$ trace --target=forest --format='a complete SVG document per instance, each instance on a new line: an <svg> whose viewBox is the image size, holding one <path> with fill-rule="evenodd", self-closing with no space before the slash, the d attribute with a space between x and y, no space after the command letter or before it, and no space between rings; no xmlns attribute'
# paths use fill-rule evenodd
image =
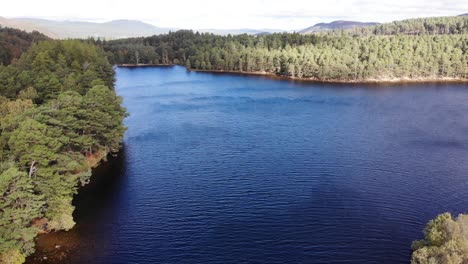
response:
<svg viewBox="0 0 468 264"><path fill-rule="evenodd" d="M468 76L468 17L448 17L440 18L414 19L349 30L340 30L310 35L303 35L296 33L287 33L253 36L247 34L234 36L222 36L185 30L157 36L106 41L95 41L111 54L111 61L116 64L176 64L183 65L192 70L225 71L272 74L285 77L326 81L368 81L412 79L424 79L428 80L449 79L466 80Z"/></svg>
<svg viewBox="0 0 468 264"><path fill-rule="evenodd" d="M72 198L78 187L87 183L91 175L91 169L109 154L118 152L125 128L122 123L127 111L121 107L122 99L114 93L114 71L104 51L94 45L75 40L57 41L48 40L35 43L9 66L0 66L0 263L23 263L28 255L34 252L34 239L38 233L59 230L67 230L74 227ZM23 39L35 39L35 33ZM9 39L16 40L15 36Z"/></svg>
<svg viewBox="0 0 468 264"><path fill-rule="evenodd" d="M388 35L447 35L468 34L468 19L464 16L457 16L455 17L442 17L424 18L410 19L381 24L369 27L360 27L349 30L346 33L352 36ZM333 35L341 34L343 31L334 31L326 33Z"/></svg>
<svg viewBox="0 0 468 264"><path fill-rule="evenodd" d="M7 65L11 63L13 59L17 59L35 42L49 39L46 36L36 31L29 33L16 29L9 28L5 28L0 26L0 64Z"/></svg>

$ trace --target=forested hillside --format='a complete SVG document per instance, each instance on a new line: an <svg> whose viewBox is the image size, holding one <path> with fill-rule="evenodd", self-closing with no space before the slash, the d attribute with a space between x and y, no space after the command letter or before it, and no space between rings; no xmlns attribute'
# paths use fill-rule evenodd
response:
<svg viewBox="0 0 468 264"><path fill-rule="evenodd" d="M27 32L15 29L9 28L4 28L0 26L0 64L7 65L11 63L13 59L18 59L23 52L24 52L35 42L48 39L46 36L38 32L27 33Z"/></svg>
<svg viewBox="0 0 468 264"><path fill-rule="evenodd" d="M121 98L116 95L113 88L114 80L114 72L103 51L94 45L71 41L46 41L33 45L19 60L8 66L0 67L0 263L22 263L27 255L34 251L34 238L40 231L67 230L74 226L72 199L79 186L87 183L91 175L91 168L109 153L117 151L125 129L121 123L127 112L121 106Z"/></svg>
<svg viewBox="0 0 468 264"><path fill-rule="evenodd" d="M201 34L190 31L183 31L145 38L137 38L98 43L113 54L112 62L119 64L179 64L195 70L247 72L259 72L289 77L328 81L355 81L409 79L466 79L468 75L468 17L416 19L345 31L336 31L314 35L290 34L286 33L263 36L217 36L210 34Z"/></svg>
<svg viewBox="0 0 468 264"><path fill-rule="evenodd" d="M357 27L347 31L351 35L358 36L381 35L445 35L468 34L468 17L458 16L456 17L442 17L426 18L410 19L377 25L370 27ZM336 31L330 33L339 34L342 32Z"/></svg>

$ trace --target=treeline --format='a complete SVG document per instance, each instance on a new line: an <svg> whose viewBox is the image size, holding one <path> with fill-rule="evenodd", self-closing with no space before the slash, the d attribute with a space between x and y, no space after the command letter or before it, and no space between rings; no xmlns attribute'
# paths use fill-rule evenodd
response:
<svg viewBox="0 0 468 264"><path fill-rule="evenodd" d="M457 17L441 17L425 18L411 19L381 24L369 27L357 27L353 29L347 30L344 32L339 30L326 33L332 35L339 35L345 33L352 36L390 35L459 35L468 34L468 17L464 16L459 16Z"/></svg>
<svg viewBox="0 0 468 264"><path fill-rule="evenodd" d="M250 47L267 48L270 50L281 50L288 46L299 46L307 44L316 44L320 39L314 35L303 35L296 33L280 33L261 36L257 37L245 34L233 36L232 35L224 36L216 35L209 33L204 33L194 32L190 30L181 30L165 34L142 38L133 38L109 41L95 41L95 44L103 46L105 50L111 53L111 62L118 64L132 63L151 64L185 64L189 58L198 55L200 48L208 49L221 49L229 47L232 44L238 45L245 48Z"/></svg>
<svg viewBox="0 0 468 264"><path fill-rule="evenodd" d="M445 78L468 79L468 37L466 33L468 17L452 17L408 20L367 28L359 28L363 31L358 35L345 31L314 35L290 34L286 33L261 36L240 35L236 36L220 36L183 31L172 32L168 34L143 38L136 38L96 43L103 46L105 50L111 53L111 61L116 64L178 64L196 70L249 72L262 72L295 78L303 78L327 81L354 81L400 79L438 79ZM424 33L412 34L420 24L428 28ZM431 34L437 30L431 28L442 28L442 24L449 29L440 34ZM371 32L368 37L364 30ZM405 31L409 34L400 34Z"/></svg>
<svg viewBox="0 0 468 264"><path fill-rule="evenodd" d="M230 43L224 47L197 47L195 55L189 57L185 64L188 68L202 70L253 72L265 72L295 78L305 78L319 80L344 81L356 81L373 79L416 78L429 78L434 79L446 77L453 78L468 78L468 58L466 52L468 48L468 43L465 36L423 36L419 37L401 36L385 37L353 38L348 37L330 38L323 39L316 44L309 44L297 46L287 46L280 49L272 50L259 45L252 47L245 47L236 43Z"/></svg>
<svg viewBox="0 0 468 264"><path fill-rule="evenodd" d="M22 263L27 255L34 251L34 239L39 231L68 230L74 226L72 199L79 185L87 183L90 177L92 168L109 153L117 151L125 129L122 122L127 113L121 106L121 98L114 93L114 72L103 50L93 45L71 40L67 41L45 41L34 45L17 61L6 67L0 67L0 263Z"/></svg>
<svg viewBox="0 0 468 264"><path fill-rule="evenodd" d="M14 59L18 59L33 43L44 40L49 39L46 36L36 31L29 33L21 30L9 28L5 28L0 26L0 65L7 65L11 63Z"/></svg>
<svg viewBox="0 0 468 264"><path fill-rule="evenodd" d="M6 67L0 67L0 89L1 95L11 99L16 98L22 90L29 87L33 87L39 96L34 99L36 103L40 103L46 100L57 98L60 93L67 90L73 91L83 94L90 88L96 85L105 85L109 87L113 87L114 79L114 72L112 66L108 61L105 53L101 50L91 46L85 45L78 41L66 41L62 42L52 41L46 41L35 45L26 53L13 65Z"/></svg>

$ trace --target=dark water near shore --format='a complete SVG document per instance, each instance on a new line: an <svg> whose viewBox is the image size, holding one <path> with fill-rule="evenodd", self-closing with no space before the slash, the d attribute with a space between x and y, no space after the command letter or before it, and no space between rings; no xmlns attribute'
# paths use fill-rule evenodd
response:
<svg viewBox="0 0 468 264"><path fill-rule="evenodd" d="M92 183L84 188L76 198L76 229L39 237L38 253L29 259L29 263L392 263L409 263L411 241L421 238L425 222L446 210L456 214L468 211L468 90L466 85L446 84L422 84L382 86L362 85L310 84L234 75L187 72L182 67L158 67L154 68L117 69L117 91L131 115L125 123L129 127L121 155L97 170Z"/></svg>

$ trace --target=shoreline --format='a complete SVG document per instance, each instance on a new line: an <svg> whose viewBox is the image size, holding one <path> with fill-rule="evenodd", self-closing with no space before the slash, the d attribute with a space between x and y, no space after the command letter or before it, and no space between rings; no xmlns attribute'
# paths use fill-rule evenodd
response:
<svg viewBox="0 0 468 264"><path fill-rule="evenodd" d="M314 78L302 78L278 75L274 73L257 71L253 72L239 71L215 70L188 69L184 66L175 64L116 64L117 67L129 68L152 67L167 67L178 66L185 67L190 72L214 73L217 74L230 74L252 76L260 76L272 79L302 82L315 83L338 84L411 84L434 83L453 83L468 84L468 79L456 78L449 78L447 77L441 78L380 78L382 79L373 78L361 80L325 80Z"/></svg>
<svg viewBox="0 0 468 264"><path fill-rule="evenodd" d="M148 67L168 67L177 66L174 64L117 64L114 66L120 67L127 68L131 68Z"/></svg>
<svg viewBox="0 0 468 264"><path fill-rule="evenodd" d="M86 162L92 174L90 178L90 181L93 175L93 171L98 168L102 165L108 162L109 155L112 154L106 150L100 150L93 154L85 157ZM32 220L32 225L37 227L39 229L36 238L41 235L49 234L64 231L63 229L53 230L49 229L47 226L50 220L44 217L45 218L40 218ZM77 191L79 192L79 189L84 187L90 183L89 181L85 184L78 187ZM85 171L80 171L75 174L83 173Z"/></svg>
<svg viewBox="0 0 468 264"><path fill-rule="evenodd" d="M108 188L112 188L114 182L119 180L114 174L110 172L111 168L123 158L124 152L123 145L115 155L106 151L101 151L97 153L91 158L87 157L87 161L90 166L92 174L88 183L78 188L77 193L73 195L73 207L74 205L73 217L75 224L71 230L43 230L43 232L38 233L34 240L35 242L35 252L27 257L24 263L28 264L51 263L68 263L75 252L82 247L81 243L80 232L87 228L83 223L83 216L79 216L85 208L89 208L90 205L85 203L92 200L94 205L96 193L101 194L103 189ZM94 210L100 210L98 205ZM96 192L97 188L100 192Z"/></svg>
<svg viewBox="0 0 468 264"><path fill-rule="evenodd" d="M390 84L419 83L468 83L468 79L452 78L387 78L377 79L375 78L359 80L326 80L314 78L302 78L287 76L278 75L274 73L268 72L255 72L235 71L213 70L203 70L191 69L187 71L226 74L248 75L253 76L262 76L273 79L294 81L301 82L317 83L338 84Z"/></svg>

